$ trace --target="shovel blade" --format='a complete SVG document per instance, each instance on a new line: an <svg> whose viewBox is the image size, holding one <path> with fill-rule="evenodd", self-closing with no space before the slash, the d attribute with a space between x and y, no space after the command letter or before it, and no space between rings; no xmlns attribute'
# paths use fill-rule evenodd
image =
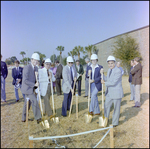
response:
<svg viewBox="0 0 150 149"><path fill-rule="evenodd" d="M106 117L99 117L99 126L102 127L106 127L107 126L108 118Z"/></svg>
<svg viewBox="0 0 150 149"><path fill-rule="evenodd" d="M59 122L59 117L53 117L52 119L54 123L58 124Z"/></svg>
<svg viewBox="0 0 150 149"><path fill-rule="evenodd" d="M48 120L44 120L45 127L48 128L49 128L49 124Z"/></svg>
<svg viewBox="0 0 150 149"><path fill-rule="evenodd" d="M85 121L86 123L90 123L92 120L92 116L88 114L85 114Z"/></svg>

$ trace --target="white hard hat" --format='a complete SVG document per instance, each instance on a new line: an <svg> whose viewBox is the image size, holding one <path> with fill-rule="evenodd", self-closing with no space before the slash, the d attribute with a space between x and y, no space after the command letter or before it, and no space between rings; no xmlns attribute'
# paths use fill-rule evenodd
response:
<svg viewBox="0 0 150 149"><path fill-rule="evenodd" d="M114 56L110 56L112 55L108 56L107 61L107 62L111 60L114 61L116 61Z"/></svg>
<svg viewBox="0 0 150 149"><path fill-rule="evenodd" d="M96 54L92 54L91 56L91 60L99 59L98 58L98 56Z"/></svg>
<svg viewBox="0 0 150 149"><path fill-rule="evenodd" d="M36 60L40 60L39 54L37 53L33 53L31 57L32 58Z"/></svg>
<svg viewBox="0 0 150 149"><path fill-rule="evenodd" d="M51 63L50 57L49 59L48 57L45 61L45 63Z"/></svg>
<svg viewBox="0 0 150 149"><path fill-rule="evenodd" d="M67 62L74 62L72 57L70 56L67 57Z"/></svg>

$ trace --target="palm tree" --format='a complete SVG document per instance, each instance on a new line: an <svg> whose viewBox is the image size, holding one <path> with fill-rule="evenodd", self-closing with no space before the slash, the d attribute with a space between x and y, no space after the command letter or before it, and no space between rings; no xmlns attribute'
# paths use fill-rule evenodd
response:
<svg viewBox="0 0 150 149"><path fill-rule="evenodd" d="M56 50L60 51L60 64L61 62L61 56L63 50L64 52L64 47L62 46L57 46Z"/></svg>
<svg viewBox="0 0 150 149"><path fill-rule="evenodd" d="M97 54L98 50L97 50L96 46L91 45L87 45L89 46L85 47L85 49L84 53L87 53L89 56L89 58L92 54L93 53Z"/></svg>
<svg viewBox="0 0 150 149"><path fill-rule="evenodd" d="M79 46L77 47L76 45L75 48L73 50L76 56L77 55L78 56L78 60L80 60L80 52L84 52L84 51L83 47Z"/></svg>
<svg viewBox="0 0 150 149"><path fill-rule="evenodd" d="M73 50L67 53L69 54L67 55L72 56L73 59L75 62L74 57L76 54L77 53Z"/></svg>
<svg viewBox="0 0 150 149"><path fill-rule="evenodd" d="M98 50L96 46L95 45L91 48L93 49L92 52L92 53L97 54L98 54Z"/></svg>
<svg viewBox="0 0 150 149"><path fill-rule="evenodd" d="M22 55L23 59L25 54L26 54L23 50L22 52L21 50L20 55Z"/></svg>

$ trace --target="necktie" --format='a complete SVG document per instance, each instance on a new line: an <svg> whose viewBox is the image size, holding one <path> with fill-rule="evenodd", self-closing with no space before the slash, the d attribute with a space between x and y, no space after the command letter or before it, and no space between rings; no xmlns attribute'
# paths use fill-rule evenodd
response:
<svg viewBox="0 0 150 149"><path fill-rule="evenodd" d="M109 78L112 72L112 69L111 69L109 74Z"/></svg>
<svg viewBox="0 0 150 149"><path fill-rule="evenodd" d="M47 70L48 78L49 76L49 70ZM50 83L50 78L49 81Z"/></svg>
<svg viewBox="0 0 150 149"><path fill-rule="evenodd" d="M19 75L19 68L17 66L17 75Z"/></svg>
<svg viewBox="0 0 150 149"><path fill-rule="evenodd" d="M72 67L70 67L71 76L72 82L73 80L73 76L72 71Z"/></svg>

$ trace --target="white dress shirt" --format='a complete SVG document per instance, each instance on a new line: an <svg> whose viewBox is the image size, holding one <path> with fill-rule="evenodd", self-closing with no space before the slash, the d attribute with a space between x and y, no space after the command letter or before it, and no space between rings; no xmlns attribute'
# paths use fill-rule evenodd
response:
<svg viewBox="0 0 150 149"><path fill-rule="evenodd" d="M94 80L95 68L99 67L97 63L96 66L93 68L91 63L90 67L92 68L92 80Z"/></svg>

